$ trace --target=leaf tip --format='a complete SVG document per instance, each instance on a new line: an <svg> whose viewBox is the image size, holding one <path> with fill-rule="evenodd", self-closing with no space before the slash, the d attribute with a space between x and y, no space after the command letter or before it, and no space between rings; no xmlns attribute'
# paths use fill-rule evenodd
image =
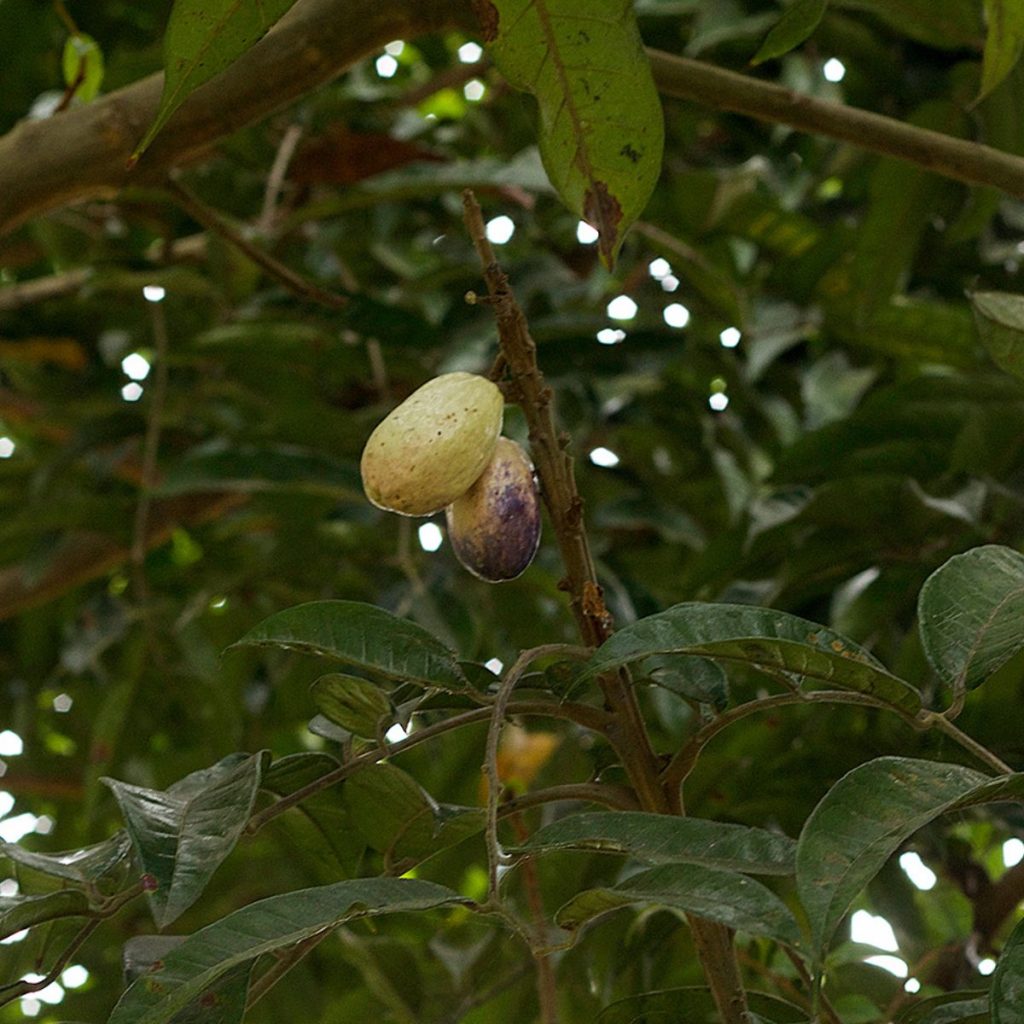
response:
<svg viewBox="0 0 1024 1024"><path fill-rule="evenodd" d="M599 235L598 248L601 260L607 269L612 270L622 239L620 230L623 214L620 202L610 191L604 182L596 181L593 188L588 190L584 198L583 215L585 220L596 226Z"/></svg>

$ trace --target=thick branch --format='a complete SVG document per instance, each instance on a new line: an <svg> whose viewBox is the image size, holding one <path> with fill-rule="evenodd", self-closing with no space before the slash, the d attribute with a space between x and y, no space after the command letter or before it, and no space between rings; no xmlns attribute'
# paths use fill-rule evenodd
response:
<svg viewBox="0 0 1024 1024"><path fill-rule="evenodd" d="M82 200L113 195L126 185L161 181L168 169L196 159L223 137L266 116L331 79L393 39L413 37L468 22L468 6L444 0L300 0L286 17L264 38L221 75L188 98L131 173L125 163L157 111L163 75L153 75L91 103L41 121L23 121L0 140L0 235L42 212Z"/></svg>
<svg viewBox="0 0 1024 1024"><path fill-rule="evenodd" d="M46 120L20 124L0 140L0 235L43 212L86 199L115 195L126 184L161 181L167 170L201 156L221 138L258 120L330 80L392 39L412 37L454 26L473 27L468 3L447 0L301 0L273 31L220 76L188 98L132 173L125 170L126 160L156 112L163 76L153 75L83 107L71 109ZM762 80L656 50L648 50L656 82L662 94L837 139L915 163L934 172L970 184L995 186L1013 195L1024 196L1024 159L986 146L923 129L878 114L812 98Z"/></svg>
<svg viewBox="0 0 1024 1024"><path fill-rule="evenodd" d="M969 184L994 186L1014 196L1024 196L1024 159L990 147L921 128L885 116L814 98L774 84L697 61L654 50L648 51L659 92L720 110L730 111L765 121L784 124L804 132L830 137L919 165L938 174Z"/></svg>

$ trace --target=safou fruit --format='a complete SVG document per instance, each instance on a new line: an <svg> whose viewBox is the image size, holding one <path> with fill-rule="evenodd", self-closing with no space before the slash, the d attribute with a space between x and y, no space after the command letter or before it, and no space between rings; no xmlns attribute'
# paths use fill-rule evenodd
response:
<svg viewBox="0 0 1024 1024"><path fill-rule="evenodd" d="M504 402L500 389L489 379L462 371L436 377L415 391L375 428L364 447L360 465L364 491L375 506L409 516L425 516L438 512L465 492L490 462L502 426Z"/></svg>
<svg viewBox="0 0 1024 1024"><path fill-rule="evenodd" d="M530 564L538 548L541 530L539 495L532 464L522 447L512 440L499 437L492 457L485 470L466 492L446 508L446 519L449 540L460 563L474 575L492 582L510 580L520 575Z"/></svg>

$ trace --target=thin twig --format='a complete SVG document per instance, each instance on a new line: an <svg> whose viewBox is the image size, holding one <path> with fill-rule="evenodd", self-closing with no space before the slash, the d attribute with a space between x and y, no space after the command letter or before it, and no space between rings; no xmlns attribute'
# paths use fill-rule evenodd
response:
<svg viewBox="0 0 1024 1024"><path fill-rule="evenodd" d="M629 787L606 783L589 782L587 783L569 783L528 792L502 802L499 808L499 818L509 815L514 815L531 807L558 801L582 801L602 804L612 809L631 811L639 810L640 806L633 790Z"/></svg>
<svg viewBox="0 0 1024 1024"><path fill-rule="evenodd" d="M263 204L257 227L260 234L265 235L271 233L277 212L277 206L286 173L302 135L302 126L292 122L286 130L279 145L266 182Z"/></svg>
<svg viewBox="0 0 1024 1024"><path fill-rule="evenodd" d="M1006 775L1013 774L1013 769L992 752L961 730L943 714L938 712L925 712L920 715L918 720L927 728L932 727L936 728L974 755L979 760L987 765L1000 774Z"/></svg>
<svg viewBox="0 0 1024 1024"><path fill-rule="evenodd" d="M255 833L268 822L309 797L344 780L365 766L376 763L386 757L392 757L459 727L489 720L493 709L487 706L469 710L453 717L418 729L402 740L385 746L378 746L362 753L290 794L281 797L268 807L253 815L246 826L246 833ZM594 731L603 732L606 726L608 715L600 709L579 703L532 700L510 703L507 708L508 714L538 715L568 720ZM566 645L554 645L564 652Z"/></svg>
<svg viewBox="0 0 1024 1024"><path fill-rule="evenodd" d="M169 178L165 186L178 205L192 218L221 237L290 291L300 297L336 310L344 307L348 301L346 297L324 289L296 273L265 251L251 242L241 233L225 221L219 213L208 206L177 180Z"/></svg>
<svg viewBox="0 0 1024 1024"><path fill-rule="evenodd" d="M498 835L498 808L503 788L497 764L500 737L512 692L527 667L538 658L546 655L567 653L565 644L546 644L524 651L506 673L500 684L491 712L486 744L484 768L488 783L486 828L485 833L488 860L489 900L496 904L499 899L499 866L506 862L500 847ZM574 649L585 656L589 652Z"/></svg>
<svg viewBox="0 0 1024 1024"><path fill-rule="evenodd" d="M42 990L57 981L67 964L102 922L98 920L91 920L81 927L46 975L36 981L21 980L15 983L0 988L0 1006L6 1005L25 995Z"/></svg>

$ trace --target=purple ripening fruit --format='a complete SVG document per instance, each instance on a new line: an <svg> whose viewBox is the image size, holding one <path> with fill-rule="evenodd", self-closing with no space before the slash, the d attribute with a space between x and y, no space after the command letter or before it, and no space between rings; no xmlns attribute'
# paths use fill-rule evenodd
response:
<svg viewBox="0 0 1024 1024"><path fill-rule="evenodd" d="M541 528L539 494L532 464L522 447L515 442L502 437L498 439L492 458L484 471L466 492L446 508L448 535L455 553L461 564L474 575L491 582L511 580L518 576L529 566L538 548Z"/></svg>

